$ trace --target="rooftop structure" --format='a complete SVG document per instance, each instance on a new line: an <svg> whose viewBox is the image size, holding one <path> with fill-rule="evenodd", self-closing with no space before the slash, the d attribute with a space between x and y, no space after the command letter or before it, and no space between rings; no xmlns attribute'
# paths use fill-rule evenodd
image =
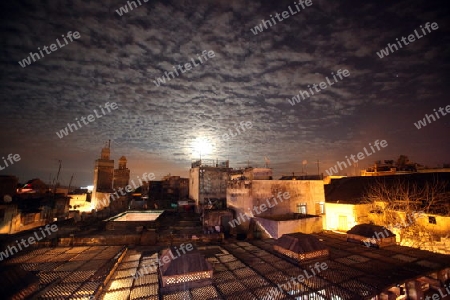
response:
<svg viewBox="0 0 450 300"><path fill-rule="evenodd" d="M313 234L329 249L329 258L319 261L324 268L319 271L315 268L316 264L310 262L297 262L282 255L272 248L276 242L272 239L235 242L214 246L197 246L198 251L212 264L213 270L212 282L206 286L188 287L181 291L162 292L157 268L136 274L146 266L159 260L159 249L144 247L137 248L122 252L121 247L72 247L42 248L18 254L2 263L9 265L21 264L26 270L35 271L40 280L40 286L37 292L42 299L57 298L87 298L93 295L98 299L191 299L195 300L212 299L297 299L353 299L357 300L368 299L407 299L407 295L417 295L415 299L422 299L444 290L444 284L449 284L450 272L450 260L448 256L412 248L393 245L378 249L346 242L346 236L334 233Z"/></svg>
<svg viewBox="0 0 450 300"><path fill-rule="evenodd" d="M396 244L396 235L386 228L385 227L371 224L361 224L354 226L351 230L347 231L347 241L361 243L363 243L368 246L379 247L383 247Z"/></svg>
<svg viewBox="0 0 450 300"><path fill-rule="evenodd" d="M312 235L300 233L296 233L292 234L285 234L275 242L274 246L274 250L282 254L299 261L305 261L313 259L324 258L328 257L329 251L325 245L316 237Z"/></svg>
<svg viewBox="0 0 450 300"><path fill-rule="evenodd" d="M176 255L181 251L174 247L161 250L160 261L169 261L159 268L159 276L161 284L161 288L162 292L184 291L188 288L196 288L210 285L212 284L213 270L212 266L198 250L186 249L190 251L179 256Z"/></svg>
<svg viewBox="0 0 450 300"><path fill-rule="evenodd" d="M107 230L115 230L130 229L139 227L142 228L144 227L148 229L156 227L156 222L160 216L165 212L161 210L146 210L144 211L126 211L124 212L104 220Z"/></svg>
<svg viewBox="0 0 450 300"><path fill-rule="evenodd" d="M229 166L229 161L199 160L192 163L189 175L189 198L195 201L197 210L197 212L202 211L204 205L208 205L211 199L225 203L227 190L227 183L231 169Z"/></svg>
<svg viewBox="0 0 450 300"><path fill-rule="evenodd" d="M163 212L164 211L158 211L152 210L150 211L128 211L121 213L106 220L105 221L136 221L153 221L157 219Z"/></svg>

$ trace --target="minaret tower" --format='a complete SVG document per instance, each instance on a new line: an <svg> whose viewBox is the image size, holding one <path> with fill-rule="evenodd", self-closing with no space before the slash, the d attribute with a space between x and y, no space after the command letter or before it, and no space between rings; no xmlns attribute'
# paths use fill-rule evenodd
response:
<svg viewBox="0 0 450 300"><path fill-rule="evenodd" d="M109 199L109 195L113 192L113 183L114 161L110 159L110 141L102 148L101 157L95 161L94 176L94 185L91 205L93 209L101 209L107 207L109 204L109 200L105 202L105 199Z"/></svg>

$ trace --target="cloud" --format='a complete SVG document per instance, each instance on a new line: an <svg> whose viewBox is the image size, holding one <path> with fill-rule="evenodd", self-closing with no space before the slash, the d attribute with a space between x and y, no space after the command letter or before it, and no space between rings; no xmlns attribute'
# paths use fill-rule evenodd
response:
<svg viewBox="0 0 450 300"><path fill-rule="evenodd" d="M81 149L91 155L91 162L97 157L103 143L108 140L131 161L141 159L152 165L154 159L187 169L193 156L186 142L203 135L215 142L234 122L252 121L254 128L246 135L239 136L226 146L218 143L213 156L238 162L269 156L275 165L282 161L303 159L313 160L318 156L331 161L349 153L342 147L358 140L371 140L373 132L364 128L362 118L375 120L393 105L411 107L411 99L432 97L437 104L444 94L443 55L449 42L435 41L438 34L424 38L382 60L375 53L401 35L412 31L422 23L408 21L423 6L419 3L409 9L406 1L381 7L369 4L343 4L315 1L312 6L255 36L249 30L273 13L285 10L293 2L285 1L269 4L261 2L219 1L213 3L206 1L157 1L146 3L119 18L115 11L127 2L115 0L108 3L76 1L67 1L57 5L49 2L36 5L2 4L2 11L10 11L13 18L2 21L4 39L1 83L4 100L0 104L3 136L9 143L0 147L2 151L23 149L25 141L43 148L43 157L52 157L68 149ZM114 101L121 105L118 110L59 140L54 133L81 116L85 116L107 101ZM339 68L350 70L351 76L292 108L287 101L310 84L319 83ZM44 45L48 45L67 31L80 31L81 38L33 63L22 69L17 62ZM174 66L188 62L204 50L213 50L217 56L158 87L152 82ZM403 115L409 114L405 109L399 117L387 121L390 127L397 127ZM425 13L441 23L439 10L433 8ZM415 110L435 108L423 103ZM399 30L389 25L406 22ZM415 142L404 138L405 143Z"/></svg>

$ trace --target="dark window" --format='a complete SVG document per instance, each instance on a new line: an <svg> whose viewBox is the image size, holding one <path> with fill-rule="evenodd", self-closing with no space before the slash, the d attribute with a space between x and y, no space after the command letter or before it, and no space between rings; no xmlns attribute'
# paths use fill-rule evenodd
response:
<svg viewBox="0 0 450 300"><path fill-rule="evenodd" d="M35 218L35 214L33 213L28 213L30 214L26 214L23 218L23 225L25 225L33 223Z"/></svg>
<svg viewBox="0 0 450 300"><path fill-rule="evenodd" d="M428 219L430 224L437 224L436 219L435 217L431 216L429 216Z"/></svg>

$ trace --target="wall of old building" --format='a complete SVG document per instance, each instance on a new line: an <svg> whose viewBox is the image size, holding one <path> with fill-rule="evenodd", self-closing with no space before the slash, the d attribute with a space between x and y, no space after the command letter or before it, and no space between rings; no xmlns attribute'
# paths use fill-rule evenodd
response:
<svg viewBox="0 0 450 300"><path fill-rule="evenodd" d="M110 199L111 193L96 192L94 191L92 192L91 205L92 209L95 209L100 210L110 206Z"/></svg>
<svg viewBox="0 0 450 300"><path fill-rule="evenodd" d="M325 206L326 215L324 224L324 228L328 230L348 231L354 226L358 224L370 223L369 212L372 207L370 204L358 204L332 203L326 203Z"/></svg>
<svg viewBox="0 0 450 300"><path fill-rule="evenodd" d="M310 217L301 219L289 220L273 220L260 217L254 217L255 221L262 225L264 229L270 234L272 238L278 239L284 234L294 233L299 232L307 234L315 233L319 233L323 231L322 222L322 216L314 216Z"/></svg>
<svg viewBox="0 0 450 300"><path fill-rule="evenodd" d="M208 199L226 199L226 193L228 177L229 168L206 166L198 166L190 169L189 184L189 198L195 201L197 206L205 204Z"/></svg>
<svg viewBox="0 0 450 300"><path fill-rule="evenodd" d="M14 233L15 229L15 223L14 219L19 220L20 222L20 218L17 217L18 213L17 205L13 204L7 204L3 205L0 205L0 208L2 217L0 220L0 234L9 234Z"/></svg>
<svg viewBox="0 0 450 300"><path fill-rule="evenodd" d="M228 182L227 197L227 205L235 211L237 216L244 213L250 216L266 217L298 213L301 205L305 207L306 214L313 215L320 214L317 210L318 204L325 202L324 187L323 181L319 180L236 180ZM249 222L246 218L240 228L248 229ZM254 210L255 205L259 210Z"/></svg>
<svg viewBox="0 0 450 300"><path fill-rule="evenodd" d="M191 168L189 174L189 199L194 200L197 207L199 203L199 170L201 170L197 167L198 168Z"/></svg>
<svg viewBox="0 0 450 300"><path fill-rule="evenodd" d="M72 199L70 199L70 205L72 210L78 210L81 212L89 212L92 210L91 206L91 202L87 202L88 196L87 192L82 194L72 194L68 196Z"/></svg>

